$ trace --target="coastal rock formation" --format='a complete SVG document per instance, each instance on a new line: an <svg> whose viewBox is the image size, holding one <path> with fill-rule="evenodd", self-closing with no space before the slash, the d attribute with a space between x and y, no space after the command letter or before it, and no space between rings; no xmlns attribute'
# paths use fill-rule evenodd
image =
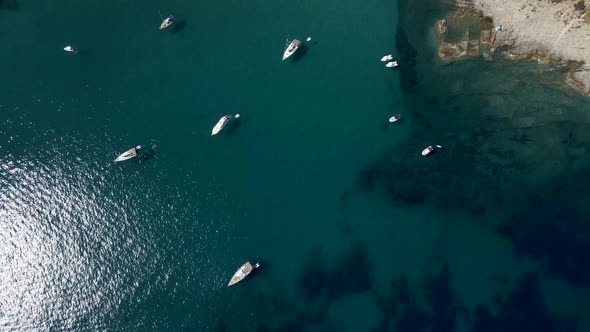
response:
<svg viewBox="0 0 590 332"><path fill-rule="evenodd" d="M436 25L439 42L439 46L438 53L440 58L445 61L454 61L462 58L480 56L480 43L485 43L489 41L489 33L484 33L481 29L481 25L478 21L479 18L471 11L464 11L460 10L452 17L437 21ZM463 35L458 39L456 37L460 35ZM451 28L449 31L449 23Z"/></svg>
<svg viewBox="0 0 590 332"><path fill-rule="evenodd" d="M439 48L439 55L442 59L451 60L455 60L462 57L471 56L479 56L479 39L472 39L470 31L467 31L464 35L460 42L456 43L442 43Z"/></svg>
<svg viewBox="0 0 590 332"><path fill-rule="evenodd" d="M535 2L524 0L474 0L470 2L463 0L455 0L458 10L451 16L437 22L436 27L439 43L438 57L447 62L470 56L481 56L487 60L493 60L493 54L503 54L514 60L535 61L541 64L552 64L561 67L567 66L568 72L563 83L583 95L590 95L590 49L586 45L590 39L590 16L583 0L539 0ZM456 36L463 32L463 37L458 40Z"/></svg>
<svg viewBox="0 0 590 332"><path fill-rule="evenodd" d="M537 1L519 0L474 0L471 7L481 11L482 15L492 17L494 26L502 25L507 29L503 31L493 31L494 35L492 43L494 48L505 46L510 49L512 55L523 54L529 56L538 53L543 54L543 58L538 56L537 61L542 62L568 61L572 60L580 63L581 65L572 70L566 81L573 89L587 96L590 92L590 48L587 44L590 40L590 15L587 14L588 9L584 0L541 0ZM456 4L465 6L464 1Z"/></svg>

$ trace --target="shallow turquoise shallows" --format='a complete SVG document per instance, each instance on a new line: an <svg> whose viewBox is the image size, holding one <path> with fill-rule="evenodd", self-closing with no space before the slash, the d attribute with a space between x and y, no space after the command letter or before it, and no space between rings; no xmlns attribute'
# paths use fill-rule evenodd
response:
<svg viewBox="0 0 590 332"><path fill-rule="evenodd" d="M474 59L445 65L437 60L434 22L453 11L450 1L404 0L296 1L50 1L0 0L0 331L484 331L485 325L514 332L521 326L567 331L590 329L587 315L590 275L581 256L589 246L578 234L588 234L584 171L589 168L588 101L559 86L561 70L535 63ZM262 266L234 287L225 287L235 270L247 260ZM120 163L112 162L119 154L139 144L154 147L154 153ZM292 58L281 62L286 39L300 38L302 46ZM213 137L211 129L224 114L242 115ZM392 53L400 68L386 68L380 57ZM162 18L172 14L177 18L170 28L158 30ZM436 143L443 147L425 159L419 152ZM66 44L77 48L77 53L63 52ZM401 120L392 124L387 119L401 113Z"/></svg>

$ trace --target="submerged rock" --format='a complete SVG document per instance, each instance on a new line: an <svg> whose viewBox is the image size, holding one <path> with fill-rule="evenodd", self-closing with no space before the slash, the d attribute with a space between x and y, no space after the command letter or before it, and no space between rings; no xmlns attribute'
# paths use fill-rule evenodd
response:
<svg viewBox="0 0 590 332"><path fill-rule="evenodd" d="M580 94L585 95L590 95L590 71L579 71L575 72L571 72L567 73L566 78L566 84L574 90Z"/></svg>

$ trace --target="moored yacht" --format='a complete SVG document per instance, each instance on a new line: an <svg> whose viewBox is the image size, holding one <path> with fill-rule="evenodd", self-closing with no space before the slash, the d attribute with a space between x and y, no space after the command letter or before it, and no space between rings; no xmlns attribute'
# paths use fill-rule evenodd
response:
<svg viewBox="0 0 590 332"><path fill-rule="evenodd" d="M401 114L396 114L389 118L389 122L392 123L397 121L401 118Z"/></svg>
<svg viewBox="0 0 590 332"><path fill-rule="evenodd" d="M138 150L142 147L139 145L126 151L118 156L114 161L115 162L119 162L127 160L136 157L138 154Z"/></svg>
<svg viewBox="0 0 590 332"><path fill-rule="evenodd" d="M285 60L295 53L299 47L301 43L299 40L295 39L290 42L287 40L288 45L285 50L283 56L282 60L284 61Z"/></svg>
<svg viewBox="0 0 590 332"><path fill-rule="evenodd" d="M250 262L246 262L235 272L228 284L227 287L231 286L241 281L247 277L253 270L253 269L257 268L261 265L257 263L253 266Z"/></svg>
<svg viewBox="0 0 590 332"><path fill-rule="evenodd" d="M212 131L211 135L213 136L219 133L227 124L231 119L232 117L231 115L224 115L223 117L219 119L219 120L213 128ZM240 117L240 114L235 114L232 118L236 119Z"/></svg>
<svg viewBox="0 0 590 332"><path fill-rule="evenodd" d="M434 148L431 146L429 146L423 150L421 154L424 156L428 155L429 154L433 151L434 151Z"/></svg>
<svg viewBox="0 0 590 332"><path fill-rule="evenodd" d="M423 150L421 154L424 156L426 156L430 154L435 151L435 148L433 146L429 146ZM440 149L443 147L440 145L435 145L436 148Z"/></svg>
<svg viewBox="0 0 590 332"><path fill-rule="evenodd" d="M211 134L212 136L218 134L225 126L229 121L230 120L230 116L229 115L225 115L220 119L219 120L213 128Z"/></svg>
<svg viewBox="0 0 590 332"><path fill-rule="evenodd" d="M159 28L160 30L164 29L168 27L172 24L174 20L174 16L173 15L169 15L171 16L166 17L161 24Z"/></svg>

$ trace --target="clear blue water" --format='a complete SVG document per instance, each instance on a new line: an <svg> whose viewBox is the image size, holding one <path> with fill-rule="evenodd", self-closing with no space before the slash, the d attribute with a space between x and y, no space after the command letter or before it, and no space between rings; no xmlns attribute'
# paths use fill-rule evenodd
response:
<svg viewBox="0 0 590 332"><path fill-rule="evenodd" d="M445 66L436 61L433 22L453 9L449 4L423 0L409 3L395 1L203 2L39 2L0 0L0 68L4 78L0 83L0 327L8 331L82 330L285 331L490 331L583 331L590 327L585 315L590 276L584 266L588 231L584 171L588 168L587 99L568 94L556 84L561 73L555 68L498 59L490 63L478 59ZM232 288L225 287L234 270L247 260L262 262L262 268L246 281ZM118 154L138 144L156 144L155 155L119 164L111 162ZM292 61L280 62L286 36L313 39ZM210 129L223 114L241 113L241 118L219 135L211 138ZM401 70L386 70L378 58L391 52L400 60ZM443 150L426 160L418 153L429 144L443 144ZM160 15L175 14L177 25L159 32ZM386 120L397 112L404 120L390 126ZM61 51L68 43L80 49L79 55Z"/></svg>

